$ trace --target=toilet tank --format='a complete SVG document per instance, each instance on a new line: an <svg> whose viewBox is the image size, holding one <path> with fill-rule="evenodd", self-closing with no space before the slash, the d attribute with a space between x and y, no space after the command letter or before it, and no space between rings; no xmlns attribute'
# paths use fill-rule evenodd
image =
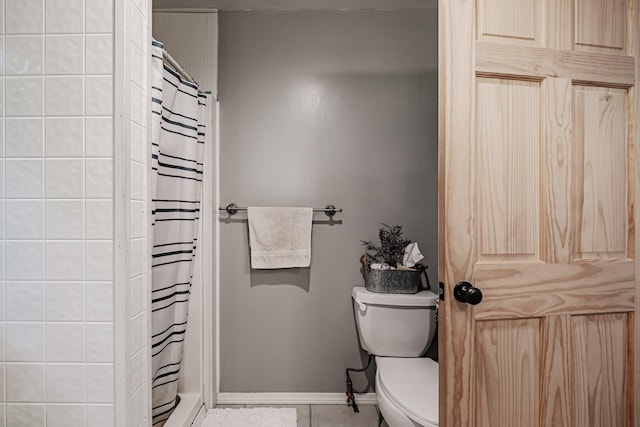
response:
<svg viewBox="0 0 640 427"><path fill-rule="evenodd" d="M418 357L424 354L430 345L436 330L435 310L437 295L430 291L424 291L414 294L393 294L369 292L365 287L353 287L352 294L357 327L361 346L369 353L378 356L401 357Z"/></svg>

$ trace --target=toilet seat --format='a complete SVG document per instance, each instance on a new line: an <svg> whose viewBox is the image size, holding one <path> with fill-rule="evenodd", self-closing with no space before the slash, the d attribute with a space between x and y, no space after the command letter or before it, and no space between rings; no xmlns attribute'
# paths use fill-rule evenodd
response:
<svg viewBox="0 0 640 427"><path fill-rule="evenodd" d="M387 399L399 410L411 420L421 426L438 426L438 363L428 358L405 358L377 357L376 361L378 369L377 376L377 386Z"/></svg>

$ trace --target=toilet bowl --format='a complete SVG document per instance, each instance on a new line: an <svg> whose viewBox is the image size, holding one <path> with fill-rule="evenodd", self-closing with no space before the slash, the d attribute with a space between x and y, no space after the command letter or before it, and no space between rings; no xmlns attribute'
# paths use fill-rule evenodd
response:
<svg viewBox="0 0 640 427"><path fill-rule="evenodd" d="M376 357L377 370L376 377L376 391L378 406L385 420L390 427L438 427L438 363L428 358L394 358Z"/></svg>
<svg viewBox="0 0 640 427"><path fill-rule="evenodd" d="M423 291L416 294L391 294L373 293L362 287L353 287L352 294L360 343L365 350L376 356L376 391L378 407L388 427L438 427L438 363L423 356L431 343L436 329L435 310L437 296L429 291Z"/></svg>

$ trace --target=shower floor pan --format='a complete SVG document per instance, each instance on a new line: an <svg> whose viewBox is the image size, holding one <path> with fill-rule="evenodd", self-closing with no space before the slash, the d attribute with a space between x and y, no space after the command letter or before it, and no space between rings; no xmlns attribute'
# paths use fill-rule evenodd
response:
<svg viewBox="0 0 640 427"><path fill-rule="evenodd" d="M178 405L170 417L163 426L165 427L191 427L197 419L204 418L206 412L200 395L193 393L179 393L180 400Z"/></svg>

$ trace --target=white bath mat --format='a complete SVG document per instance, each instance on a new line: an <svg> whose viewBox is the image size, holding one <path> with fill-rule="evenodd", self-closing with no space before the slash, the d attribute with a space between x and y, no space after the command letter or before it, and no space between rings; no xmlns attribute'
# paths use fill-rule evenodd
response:
<svg viewBox="0 0 640 427"><path fill-rule="evenodd" d="M201 427L297 427L297 414L295 408L284 408L258 407L256 408L217 408L208 410Z"/></svg>

